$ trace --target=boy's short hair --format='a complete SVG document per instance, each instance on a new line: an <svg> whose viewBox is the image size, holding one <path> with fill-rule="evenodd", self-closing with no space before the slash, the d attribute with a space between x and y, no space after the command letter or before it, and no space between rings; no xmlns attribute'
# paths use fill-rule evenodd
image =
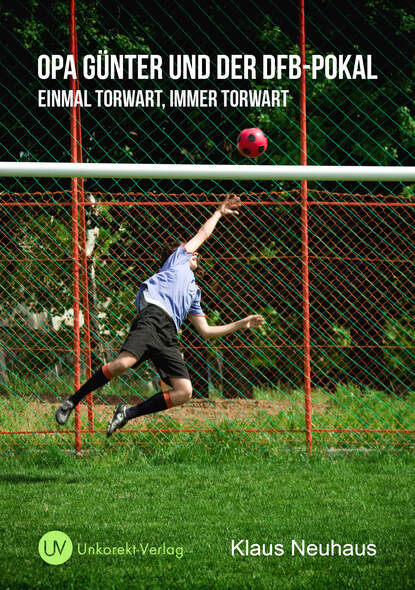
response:
<svg viewBox="0 0 415 590"><path fill-rule="evenodd" d="M161 248L160 253L160 267L162 267L166 261L177 249L181 244L180 240L175 240L171 240L165 241Z"/></svg>

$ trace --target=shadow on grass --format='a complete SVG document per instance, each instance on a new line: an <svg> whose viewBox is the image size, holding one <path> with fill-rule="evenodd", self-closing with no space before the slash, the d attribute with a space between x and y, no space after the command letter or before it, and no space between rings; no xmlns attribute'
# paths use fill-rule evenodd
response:
<svg viewBox="0 0 415 590"><path fill-rule="evenodd" d="M61 477L57 475L44 475L46 476L38 475L31 475L20 473L4 473L0 475L0 483L24 483L28 484L37 483L54 482L58 481L64 484L75 484L80 482L81 480L84 481L84 478L79 477L79 478L74 477L66 478Z"/></svg>

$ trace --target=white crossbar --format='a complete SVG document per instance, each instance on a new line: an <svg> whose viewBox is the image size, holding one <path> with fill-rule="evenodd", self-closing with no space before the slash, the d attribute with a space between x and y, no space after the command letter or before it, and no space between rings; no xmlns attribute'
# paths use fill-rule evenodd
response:
<svg viewBox="0 0 415 590"><path fill-rule="evenodd" d="M346 166L246 165L138 164L110 163L68 163L46 162L0 162L0 177L55 177L112 178L185 179L200 180L204 179L215 180L256 180L260 181L273 180L292 180L375 181L379 182L394 181L415 181L415 166Z"/></svg>

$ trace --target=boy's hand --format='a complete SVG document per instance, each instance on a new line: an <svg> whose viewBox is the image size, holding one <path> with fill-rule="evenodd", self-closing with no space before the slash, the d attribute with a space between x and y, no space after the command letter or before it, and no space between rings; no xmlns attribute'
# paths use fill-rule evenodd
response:
<svg viewBox="0 0 415 590"><path fill-rule="evenodd" d="M241 199L235 195L228 195L225 199L218 207L211 217L205 222L195 236L185 243L185 247L188 252L194 252L210 237L222 215L226 216L231 215L239 214L238 210L241 206Z"/></svg>
<svg viewBox="0 0 415 590"><path fill-rule="evenodd" d="M240 197L235 195L231 196L232 195L228 195L218 208L218 210L223 216L230 215L239 215L239 210L242 204Z"/></svg>
<svg viewBox="0 0 415 590"><path fill-rule="evenodd" d="M245 318L241 320L240 321L240 329L254 329L258 328L263 325L265 321L263 316L259 315L250 315Z"/></svg>

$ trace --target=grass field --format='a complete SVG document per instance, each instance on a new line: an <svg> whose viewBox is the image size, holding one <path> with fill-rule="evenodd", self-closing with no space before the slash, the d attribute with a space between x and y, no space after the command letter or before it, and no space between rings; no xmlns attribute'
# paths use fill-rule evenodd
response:
<svg viewBox="0 0 415 590"><path fill-rule="evenodd" d="M410 454L317 454L311 457L280 451L268 456L236 445L216 446L189 450L177 448L174 454L113 447L108 453L75 457L50 445L35 453L20 453L4 457L0 467L2 562L0 570L0 587L14 589L30 588L101 589L183 588L254 589L408 589L414 587L415 507L414 494L415 457ZM313 543L357 544L360 553L363 544L376 544L376 556L311 556L291 555L291 539ZM74 552L65 564L55 566L44 563L38 553L38 541L49 530L61 530L68 534L73 543ZM286 553L281 556L243 556L231 551L232 540L246 539L252 544L282 544ZM87 547L98 548L103 551L105 547L148 546L171 548L174 555L82 554Z"/></svg>

